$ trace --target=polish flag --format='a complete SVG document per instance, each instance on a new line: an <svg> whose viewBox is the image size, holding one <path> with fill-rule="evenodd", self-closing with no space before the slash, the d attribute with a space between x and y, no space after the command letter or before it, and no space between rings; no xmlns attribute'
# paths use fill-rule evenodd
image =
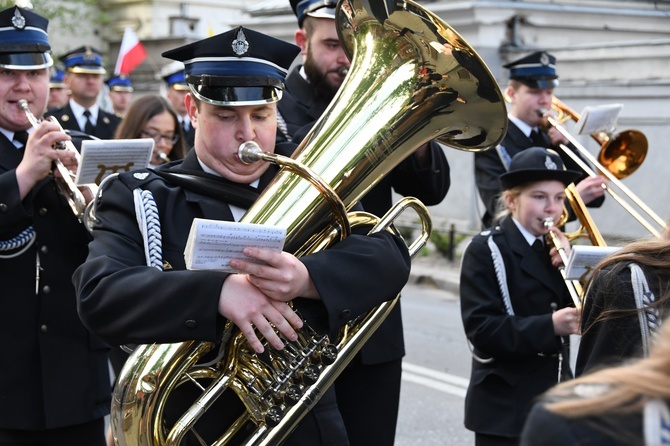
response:
<svg viewBox="0 0 670 446"><path fill-rule="evenodd" d="M126 27L120 49L119 54L114 72L116 74L128 75L146 58L147 54L145 49L135 33L130 27Z"/></svg>

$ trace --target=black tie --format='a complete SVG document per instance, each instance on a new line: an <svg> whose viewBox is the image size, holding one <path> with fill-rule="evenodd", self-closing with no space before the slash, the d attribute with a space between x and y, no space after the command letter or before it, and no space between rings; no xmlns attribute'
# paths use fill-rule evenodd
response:
<svg viewBox="0 0 670 446"><path fill-rule="evenodd" d="M542 135L538 130L534 129L533 129L530 134L530 138L534 145L538 147L546 147L546 143Z"/></svg>
<svg viewBox="0 0 670 446"><path fill-rule="evenodd" d="M84 132L89 135L93 135L95 128L94 124L91 121L91 113L89 110L85 110L83 114L86 118L85 126L84 128Z"/></svg>
<svg viewBox="0 0 670 446"><path fill-rule="evenodd" d="M186 120L182 120L182 126L184 134L187 134L188 132L188 128L189 126L187 121Z"/></svg>
<svg viewBox="0 0 670 446"><path fill-rule="evenodd" d="M531 246L546 267L552 269L551 258L545 247L543 243L540 239L536 239Z"/></svg>
<svg viewBox="0 0 670 446"><path fill-rule="evenodd" d="M28 132L26 131L19 131L14 133L14 140L20 143L21 143L22 147L25 148L27 144L28 136Z"/></svg>

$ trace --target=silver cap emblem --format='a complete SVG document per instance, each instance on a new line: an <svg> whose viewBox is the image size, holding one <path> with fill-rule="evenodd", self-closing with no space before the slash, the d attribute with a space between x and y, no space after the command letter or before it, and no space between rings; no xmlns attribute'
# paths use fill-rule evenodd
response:
<svg viewBox="0 0 670 446"><path fill-rule="evenodd" d="M246 37L241 28L238 32L236 37L233 41L231 46L233 51L236 55L241 56L247 53L249 48L249 43L246 39Z"/></svg>
<svg viewBox="0 0 670 446"><path fill-rule="evenodd" d="M133 174L133 177L139 180L145 180L149 175L149 173L147 172L139 172Z"/></svg>
<svg viewBox="0 0 670 446"><path fill-rule="evenodd" d="M557 164L553 161L549 155L546 155L544 166L549 170L558 170Z"/></svg>
<svg viewBox="0 0 670 446"><path fill-rule="evenodd" d="M550 63L549 55L548 54L543 52L540 57L540 63L544 66L548 66Z"/></svg>
<svg viewBox="0 0 670 446"><path fill-rule="evenodd" d="M14 15L11 20L12 25L16 28L20 30L24 29L26 25L26 21L25 19L20 13L18 8L16 8L15 11Z"/></svg>

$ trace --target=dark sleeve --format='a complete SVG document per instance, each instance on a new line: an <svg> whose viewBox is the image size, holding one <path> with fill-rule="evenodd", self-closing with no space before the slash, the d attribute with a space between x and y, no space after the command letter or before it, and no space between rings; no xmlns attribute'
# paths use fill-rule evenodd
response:
<svg viewBox="0 0 670 446"><path fill-rule="evenodd" d="M550 313L533 315L508 315L505 309L502 296L493 265L490 250L484 237L474 239L466 249L461 266L460 287L461 312L466 336L477 350L487 356L499 359L517 359L544 353L555 353L559 350ZM514 283L508 280L508 285L512 302L514 302ZM510 267L505 261L509 276ZM523 295L524 299L531 297Z"/></svg>
<svg viewBox="0 0 670 446"><path fill-rule="evenodd" d="M581 444L602 444L586 442L584 437L579 435L573 430L573 426L564 418L552 412L548 411L543 404L537 403L532 408L526 421L521 435L520 446L571 446Z"/></svg>
<svg viewBox="0 0 670 446"><path fill-rule="evenodd" d="M497 199L501 191L501 186L499 180L499 176L505 172L505 168L501 162L496 147L485 151L475 153L475 181L478 191L480 197L485 206L487 212L493 217L496 213Z"/></svg>
<svg viewBox="0 0 670 446"><path fill-rule="evenodd" d="M94 230L87 261L78 268L73 277L78 299L78 308L81 319L88 328L111 344L142 343L169 343L187 340L214 341L220 336L223 319L218 314L219 296L226 274L212 271L162 270L147 266L143 241L136 221L132 191L116 178L106 187L96 214L99 221ZM170 257L169 246L163 245L163 258ZM174 253L174 258L183 257L183 253Z"/></svg>
<svg viewBox="0 0 670 446"><path fill-rule="evenodd" d="M582 331L575 370L576 375L580 375L593 369L609 365L616 365L629 358L641 356L641 335L640 326L630 279L630 270L621 264L615 273L610 269L600 270L594 277L584 300L581 323ZM600 319L605 313L614 310L618 311Z"/></svg>
<svg viewBox="0 0 670 446"><path fill-rule="evenodd" d="M561 148L557 147L556 150L560 155L564 162L566 169L583 172L583 175L574 183L577 184L588 176L580 166L568 155ZM593 168L592 164L585 158L575 146L570 143L568 146L572 152L576 154L583 162L596 172L598 171ZM603 196L590 201L592 202L585 203L587 207L598 208L604 203L605 196ZM573 216L569 221L575 220Z"/></svg>
<svg viewBox="0 0 670 446"><path fill-rule="evenodd" d="M329 248L301 258L301 261L305 264L327 310L329 329L334 329L351 319L368 311L382 303L395 297L402 289L408 280L410 268L410 260L407 248L401 239L385 231L370 235L353 234Z"/></svg>
<svg viewBox="0 0 670 446"><path fill-rule="evenodd" d="M431 159L430 165L424 167L420 166L414 156L410 156L397 166L392 173L393 177L392 184L394 190L399 194L403 196L412 196L417 198L427 206L431 206L439 204L447 194L450 186L450 168L443 147L435 141L429 142L429 151Z"/></svg>

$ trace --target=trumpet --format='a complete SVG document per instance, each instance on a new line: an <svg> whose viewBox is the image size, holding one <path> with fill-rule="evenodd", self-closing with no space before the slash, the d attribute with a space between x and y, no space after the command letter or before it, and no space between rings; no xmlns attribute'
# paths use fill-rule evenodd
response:
<svg viewBox="0 0 670 446"><path fill-rule="evenodd" d="M580 309L582 305L581 296L583 296L583 290L581 284L577 281L567 279L565 268L568 262L568 258L564 246L556 234L548 228L554 227L554 222L553 218L550 217L543 219L543 225L548 231L546 238L557 250L564 265L558 268L565 282L576 309Z"/></svg>
<svg viewBox="0 0 670 446"><path fill-rule="evenodd" d="M168 155L164 152L160 151L157 151L157 156L164 162L162 163L167 163L171 162L171 160Z"/></svg>
<svg viewBox="0 0 670 446"><path fill-rule="evenodd" d="M54 167L58 172L60 176L53 176L61 194L65 197L74 214L80 222L84 222L87 211L87 203L83 193L75 184L72 174L59 159L54 161ZM24 111L33 128L37 127L41 121L36 118L30 110L26 99L20 99L18 102L19 107ZM81 158L79 153L74 146L71 141L62 141L54 144L53 148L59 150L68 150L73 152L78 163L79 163ZM66 132L54 117L50 117L49 120L59 125L61 132ZM95 191L90 191L94 195Z"/></svg>

